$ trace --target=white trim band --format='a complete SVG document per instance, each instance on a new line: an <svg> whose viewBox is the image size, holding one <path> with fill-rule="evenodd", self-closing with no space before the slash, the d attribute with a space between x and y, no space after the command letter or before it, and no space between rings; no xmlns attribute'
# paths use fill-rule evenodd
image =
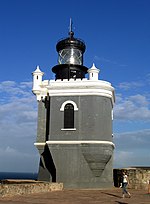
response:
<svg viewBox="0 0 150 204"><path fill-rule="evenodd" d="M46 142L41 143L39 142L40 143L36 142L33 144L36 146L45 146Z"/></svg>
<svg viewBox="0 0 150 204"><path fill-rule="evenodd" d="M81 140L79 141L47 141L44 143L45 142L41 143L37 143L39 142L34 143L35 146L44 146L46 144L57 144L55 145L60 144L69 144L67 145L76 144L107 144L113 146L115 149L115 144L113 142L107 141L95 141L91 140L93 141L88 140L84 141L85 140Z"/></svg>
<svg viewBox="0 0 150 204"><path fill-rule="evenodd" d="M69 144L67 145L72 144L107 144L112 146L115 147L114 143L109 141L95 141L91 140L93 141L88 140L84 141L85 140L81 140L79 141L46 141L46 144Z"/></svg>

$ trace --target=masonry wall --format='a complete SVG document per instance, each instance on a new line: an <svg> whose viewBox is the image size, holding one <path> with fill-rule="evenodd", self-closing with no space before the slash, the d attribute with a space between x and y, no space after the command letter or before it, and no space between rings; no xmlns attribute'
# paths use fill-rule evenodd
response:
<svg viewBox="0 0 150 204"><path fill-rule="evenodd" d="M50 125L49 140L103 140L112 141L112 107L111 100L108 98L101 96L60 96L58 97L51 97L50 112ZM76 130L74 131L70 131L60 130L63 128L64 116L64 112L59 110L61 106L66 100L70 100L75 102L78 108L78 111L75 111L75 126Z"/></svg>
<svg viewBox="0 0 150 204"><path fill-rule="evenodd" d="M49 108L41 101L39 102L38 117L38 127L37 142L43 143L47 141L105 141L112 142L112 104L110 98L102 96L54 96L49 98ZM43 180L61 182L64 184L64 188L94 188L113 187L113 173L112 169L113 151L113 145L107 144L49 144L46 146L38 146L38 149L41 156L39 172L39 180ZM74 112L74 130L64 130L64 112L60 110L63 103L68 100L73 101L77 106L78 110ZM47 119L49 119L49 125L47 120Z"/></svg>
<svg viewBox="0 0 150 204"><path fill-rule="evenodd" d="M100 96L61 96L57 97L51 97L50 110L50 127L49 140L77 141L84 140L112 141L112 107L111 100L108 98ZM110 145L91 144L81 145L66 145L48 145L54 161L56 168L56 182L63 182L65 188L89 188L110 187L113 185L112 172L112 163L113 147ZM64 130L63 124L64 120L64 112L59 110L63 103L69 100L75 102L79 110L75 111L75 126L76 130Z"/></svg>
<svg viewBox="0 0 150 204"><path fill-rule="evenodd" d="M0 187L0 197L5 197L19 195L25 195L35 193L44 193L54 191L62 191L63 189L63 184L54 183L42 182L44 183L33 182L35 183L24 183L20 181L19 180L16 184L14 183L15 179L11 185L11 182L10 182L7 184L1 184Z"/></svg>
<svg viewBox="0 0 150 204"><path fill-rule="evenodd" d="M126 171L129 178L130 186L130 188L137 189L146 189L144 190L148 189L148 185L150 182L150 167L138 167L136 168L132 168L118 169L114 169L114 183L116 187L119 187L120 183L120 179L122 171Z"/></svg>

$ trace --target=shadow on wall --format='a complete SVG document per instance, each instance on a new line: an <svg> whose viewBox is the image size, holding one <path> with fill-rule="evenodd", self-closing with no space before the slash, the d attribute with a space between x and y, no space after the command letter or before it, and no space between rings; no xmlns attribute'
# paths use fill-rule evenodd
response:
<svg viewBox="0 0 150 204"><path fill-rule="evenodd" d="M56 170L51 154L47 145L45 145L44 151L41 155L40 161L40 165L42 168L46 168L49 172L52 177L52 182L56 182Z"/></svg>

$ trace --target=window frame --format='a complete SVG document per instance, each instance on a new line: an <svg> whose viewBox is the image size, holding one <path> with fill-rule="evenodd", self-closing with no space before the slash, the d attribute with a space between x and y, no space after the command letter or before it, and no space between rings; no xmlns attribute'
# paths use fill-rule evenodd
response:
<svg viewBox="0 0 150 204"><path fill-rule="evenodd" d="M60 129L62 130L68 130L72 131L76 130L75 126L75 111L78 111L78 108L75 102L70 100L68 100L64 102L61 106L60 111L64 112L63 117L63 128ZM67 104L72 104L74 111L73 117L74 117L73 119L74 123L74 127L72 128L66 128L64 127L65 123L64 125L65 115L65 108Z"/></svg>

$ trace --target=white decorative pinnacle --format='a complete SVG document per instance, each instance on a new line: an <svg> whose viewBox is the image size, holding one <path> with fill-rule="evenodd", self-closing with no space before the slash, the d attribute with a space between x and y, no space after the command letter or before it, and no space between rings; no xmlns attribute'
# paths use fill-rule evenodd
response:
<svg viewBox="0 0 150 204"><path fill-rule="evenodd" d="M36 70L32 73L33 75L37 74L41 75L45 74L40 70L40 66L38 65L37 65Z"/></svg>
<svg viewBox="0 0 150 204"><path fill-rule="evenodd" d="M38 64L35 71L37 72L41 72L40 67Z"/></svg>
<svg viewBox="0 0 150 204"><path fill-rule="evenodd" d="M33 84L32 91L36 96L37 94L37 98L38 96L41 92L42 78L42 77L44 74L40 69L39 64L36 68L36 69L33 73L32 71L33 79Z"/></svg>
<svg viewBox="0 0 150 204"><path fill-rule="evenodd" d="M98 75L100 70L97 68L96 67L94 63L93 63L92 67L88 70L89 76L89 80L98 80Z"/></svg>
<svg viewBox="0 0 150 204"><path fill-rule="evenodd" d="M91 68L92 69L97 69L95 65L95 64L94 62Z"/></svg>
<svg viewBox="0 0 150 204"><path fill-rule="evenodd" d="M92 67L89 69L95 72L98 72L98 74L100 70L95 66L95 63L93 63Z"/></svg>

